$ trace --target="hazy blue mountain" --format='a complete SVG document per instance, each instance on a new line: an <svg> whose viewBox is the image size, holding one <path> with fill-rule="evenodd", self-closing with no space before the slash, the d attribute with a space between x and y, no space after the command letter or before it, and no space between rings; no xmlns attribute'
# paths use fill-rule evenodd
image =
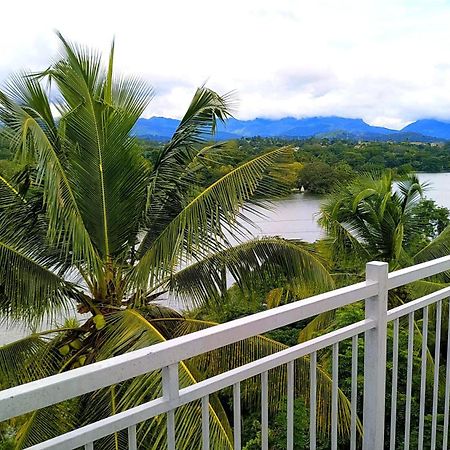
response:
<svg viewBox="0 0 450 450"><path fill-rule="evenodd" d="M221 124L219 127L219 131L224 131L244 137L262 136L264 137L285 135L290 130L298 126L299 120L291 117L276 120L259 118L246 121L235 119L228 120L225 125Z"/></svg>
<svg viewBox="0 0 450 450"><path fill-rule="evenodd" d="M291 117L279 119L269 119L257 118L253 120L246 120L231 119L225 124L219 124L215 139L220 140L259 136L264 137L275 137L298 138L321 137L358 140L391 141L412 141L431 142L444 139L450 139L450 123L441 122L434 120L420 120L399 131L381 127L370 126L361 119L353 119L330 116L328 117L315 117L298 119ZM170 138L179 124L179 120L160 117L153 117L149 119L139 119L134 130L136 135L140 137L159 140L166 140Z"/></svg>
<svg viewBox="0 0 450 450"><path fill-rule="evenodd" d="M332 116L328 117L317 117L297 119L290 117L274 120L257 118L253 120L243 121L232 119L219 129L235 134L246 137L257 136L261 136L265 137L272 136L301 137L310 137L322 133L339 131L343 131L355 134L361 133L372 132L382 134L387 134L394 133L395 131L380 127L373 127L367 124L361 119L351 119Z"/></svg>
<svg viewBox="0 0 450 450"><path fill-rule="evenodd" d="M361 119L349 119L337 117L313 117L315 118L302 119L299 125L286 133L287 136L298 137L306 136L307 137L329 132L342 131L355 135L365 134L370 133L386 135L395 133L395 131L386 128L370 126Z"/></svg>
<svg viewBox="0 0 450 450"><path fill-rule="evenodd" d="M156 136L161 137L168 138L172 136L180 122L179 120L161 117L153 117L149 119L139 118L134 128L135 134L140 137Z"/></svg>
<svg viewBox="0 0 450 450"><path fill-rule="evenodd" d="M432 119L421 119L403 128L402 131L405 132L405 131L418 133L429 136L442 139L450 139L450 123L436 120Z"/></svg>
<svg viewBox="0 0 450 450"><path fill-rule="evenodd" d="M300 119L296 119L292 117L277 119L278 120L258 118L251 120L245 121L232 118L225 124L219 124L218 129L219 134L224 138L247 137L260 136L264 137L275 136L298 137L310 137L320 133L343 131L355 134L371 132L382 134L387 134L394 133L395 131L379 127L373 127L367 124L361 119L351 119L336 117L317 117ZM172 135L179 123L178 120L159 117L153 117L149 119L139 119L135 129L135 134L142 137L149 136L162 136L167 137Z"/></svg>

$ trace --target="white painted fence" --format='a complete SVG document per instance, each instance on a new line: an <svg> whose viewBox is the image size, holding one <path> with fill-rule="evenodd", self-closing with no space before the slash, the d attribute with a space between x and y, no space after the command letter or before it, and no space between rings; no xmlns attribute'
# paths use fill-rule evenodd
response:
<svg viewBox="0 0 450 450"><path fill-rule="evenodd" d="M157 415L167 414L168 450L175 450L175 409L196 400L201 400L203 449L210 449L208 396L227 387L233 387L234 448L241 449L241 403L240 382L255 376L261 376L262 449L268 449L268 371L287 364L287 450L294 448L294 360L310 355L310 449L316 449L317 351L332 346L331 449L338 449L338 391L339 343L347 339L352 339L351 398L351 449L357 449L357 413L358 336L364 334L363 450L383 449L386 436L390 439L390 448L395 449L399 348L399 320L407 315L409 328L406 389L404 446L408 449L411 429L411 410L414 338L414 312L420 310L422 315L422 353L419 422L418 426L419 448L423 448L424 435L428 321L428 308L436 303L434 387L431 417L431 442L427 443L427 448L448 448L450 366L450 344L447 351L445 402L443 406L444 420L441 443L437 441L438 391L442 301L450 297L449 287L388 311L387 300L389 290L446 271L450 270L450 256L388 274L388 264L376 262L367 264L366 281L253 315L67 372L0 392L0 422L162 368L162 397L156 399L31 447L35 449L71 449L82 447L93 450L96 440L122 430L128 430L129 449L137 449L136 425ZM365 319L334 331L228 371L185 388L179 388L178 366L179 362L226 345L351 304L365 299ZM392 388L390 405L385 405L386 369L386 330L392 320L393 327ZM386 407L390 418L388 432L385 423Z"/></svg>

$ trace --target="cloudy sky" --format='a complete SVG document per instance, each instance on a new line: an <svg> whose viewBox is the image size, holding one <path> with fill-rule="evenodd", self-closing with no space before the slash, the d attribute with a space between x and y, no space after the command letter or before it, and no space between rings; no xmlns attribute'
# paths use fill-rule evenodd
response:
<svg viewBox="0 0 450 450"><path fill-rule="evenodd" d="M69 39L107 51L112 38L116 37L116 61L120 72L138 74L153 83L157 96L145 116L180 117L186 108L196 86L204 83L220 92L237 91L239 102L236 117L243 119L266 117L333 115L362 118L371 124L399 128L416 119L430 117L450 120L450 0L244 0L210 1L61 0L9 1L2 5L2 25L0 29L0 80L6 79L9 73L26 68L33 69L44 68L58 52L58 42L53 30L58 29Z"/></svg>

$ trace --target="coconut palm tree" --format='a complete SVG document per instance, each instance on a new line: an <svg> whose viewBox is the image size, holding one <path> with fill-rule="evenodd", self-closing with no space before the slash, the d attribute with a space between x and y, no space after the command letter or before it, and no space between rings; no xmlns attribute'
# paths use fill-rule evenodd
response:
<svg viewBox="0 0 450 450"><path fill-rule="evenodd" d="M390 270L396 270L450 254L450 226L445 227L438 236L432 239L424 235L423 230L424 226L423 219L417 212L417 207L422 200L427 187L426 183L421 183L415 174L396 176L390 169L380 173L371 173L363 175L347 184L340 185L325 201L321 207L319 222L326 231L326 237L322 243L322 248L331 260L338 261L337 265L341 272L333 275L337 284L346 284L350 280L359 281L364 278L365 263L375 260L388 262ZM449 273L445 273L415 282L407 286L389 291L389 307L392 308L447 286L450 281ZM299 334L299 341L304 341L318 334L326 333L345 323L341 317L349 318L353 321L360 317L364 317L363 306L353 305L342 312L340 320L335 311L320 315L313 319ZM416 349L420 348L422 339L422 315L419 310L414 316L415 336L414 345ZM434 361L430 350L434 349L434 342L428 338L427 359L427 383L432 384L433 377ZM435 304L430 309L430 322L436 321ZM392 349L392 330L388 328L388 351ZM325 352L319 356L323 364L330 355ZM442 325L446 331L448 326L446 311ZM399 430L404 425L399 417L398 422ZM400 326L407 328L406 322L400 322ZM444 309L448 309L448 302L443 302ZM429 326L431 334L435 327ZM442 349L447 344L442 343Z"/></svg>
<svg viewBox="0 0 450 450"><path fill-rule="evenodd" d="M204 189L195 183L197 171L219 159L224 144L207 144L208 135L215 132L216 125L230 117L231 98L202 87L197 90L175 133L159 154L154 166L148 163L131 131L153 97L153 90L139 78L114 77L114 44L106 68L98 53L69 43L60 35L62 56L44 72L14 76L0 93L0 121L24 170L11 180L0 176L0 318L35 325L67 314L74 305L83 318L66 322L0 348L0 387L5 388L85 365L153 344L212 324L187 318L160 302L162 295L174 293L185 308L222 301L228 272L242 289L251 289L252 282L262 271L281 276L294 283L324 288L332 284L323 263L304 245L272 237L242 242L244 215L261 197L280 193L280 177L275 165L292 151L288 148L279 148L260 155L238 166ZM18 449L161 396L161 373L155 372L22 417L15 444ZM180 387L190 385L233 364L240 364L281 349L281 345L261 336L235 346L230 346L180 364ZM179 408L177 415L177 448L199 448L199 404ZM232 448L231 428L219 398L211 395L211 443L214 448ZM157 417L138 427L138 439L143 448L163 448L166 436L164 421ZM120 433L98 442L99 448L126 448L126 438ZM328 417L329 379L325 372L320 372L323 382L322 406L324 427ZM342 429L348 427L348 401L341 395ZM283 396L283 374L276 378L273 395ZM298 362L299 374L308 372L305 359ZM298 391L305 388L299 375Z"/></svg>
<svg viewBox="0 0 450 450"><path fill-rule="evenodd" d="M391 271L450 254L450 227L445 228L433 241L420 236L423 225L422 219L416 212L416 207L422 199L427 187L426 183L421 183L415 174L409 174L398 177L390 169L382 173L369 173L361 176L347 184L340 184L322 205L319 222L326 231L326 237L320 245L330 260L339 261L341 272L333 275L337 284L360 279L364 277L365 264L370 261L378 260L388 262ZM412 283L407 287L390 291L389 296L390 307L394 307L447 286L450 279L449 274L445 273L438 276ZM300 333L299 340L303 341L318 333L329 331L334 327L335 311L315 317ZM420 326L416 323L416 333L421 334ZM434 364L429 354L430 368Z"/></svg>
<svg viewBox="0 0 450 450"><path fill-rule="evenodd" d="M434 240L417 239L421 232L422 218L415 213L415 209L423 197L427 185L420 182L415 174L408 174L397 178L392 170L387 170L382 173L367 173L346 184L341 184L327 198L321 207L319 222L326 231L326 237L321 243L321 248L330 261L339 261L340 272L333 274L336 284L345 284L352 280L359 280L364 277L365 264L370 261L377 260L388 262L391 271L446 255L450 253L450 227L445 228ZM413 283L408 290L404 288L391 291L389 297L391 306L396 306L415 297L427 294L446 286L449 279L447 273L435 277ZM323 332L333 326L334 311L319 316L309 323L300 334L300 340L308 339L317 332Z"/></svg>
<svg viewBox="0 0 450 450"><path fill-rule="evenodd" d="M371 260L380 260L388 262L392 269L414 262L415 258L407 251L412 238L416 235L420 225L418 217L414 215L414 208L423 196L425 186L420 183L416 175L410 175L398 180L396 188L394 188L395 177L392 171L389 170L382 174L368 174L360 177L348 184L339 186L322 206L319 222L327 232L327 238L330 250L333 256L354 262L359 259L363 264Z"/></svg>
<svg viewBox="0 0 450 450"><path fill-rule="evenodd" d="M417 212L416 208L420 203L427 188L427 183L421 183L415 174L409 174L397 177L390 169L382 173L365 174L346 185L340 185L327 199L322 206L319 221L327 233L323 246L330 257L344 266L348 265L354 268L355 274L364 269L365 263L374 260L389 262L390 271L450 254L450 227L446 227L433 239L423 236L423 219ZM445 273L438 281L447 282L448 278Z"/></svg>

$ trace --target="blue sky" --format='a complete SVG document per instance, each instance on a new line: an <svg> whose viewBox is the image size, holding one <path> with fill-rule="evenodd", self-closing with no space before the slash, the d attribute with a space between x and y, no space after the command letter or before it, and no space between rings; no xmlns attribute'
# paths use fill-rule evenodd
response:
<svg viewBox="0 0 450 450"><path fill-rule="evenodd" d="M23 2L7 2L2 7L3 20L0 30L0 79L4 80L9 73L26 68L37 69L45 67L51 58L57 56L58 42L52 30L58 29L68 38L106 51L112 38L116 36L117 64L121 72L138 74L151 82L156 90L157 96L146 114L179 117L184 112L196 86L204 83L220 92L237 91L239 104L236 114L238 118L329 115L364 118L368 123L398 128L418 118L431 117L450 120L450 1L422 0L281 0L175 1L95 0L61 1L43 0L39 2L27 0Z"/></svg>

